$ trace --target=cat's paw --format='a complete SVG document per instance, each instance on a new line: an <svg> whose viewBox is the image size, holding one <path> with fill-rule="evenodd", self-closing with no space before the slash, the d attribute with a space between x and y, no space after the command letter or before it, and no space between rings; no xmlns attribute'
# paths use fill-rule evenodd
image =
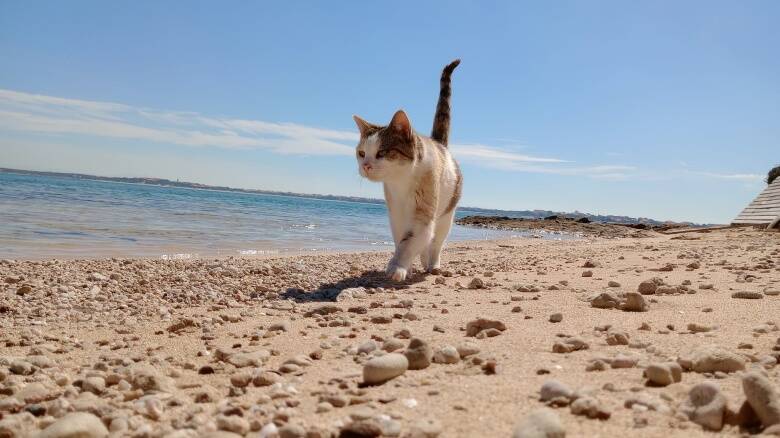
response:
<svg viewBox="0 0 780 438"><path fill-rule="evenodd" d="M407 269L399 266L394 266L392 267L388 267L388 276L394 281L401 282L406 280L407 274Z"/></svg>

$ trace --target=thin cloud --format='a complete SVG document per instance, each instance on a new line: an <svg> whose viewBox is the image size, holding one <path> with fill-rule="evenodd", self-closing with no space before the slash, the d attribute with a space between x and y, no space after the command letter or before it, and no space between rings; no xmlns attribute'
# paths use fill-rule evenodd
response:
<svg viewBox="0 0 780 438"><path fill-rule="evenodd" d="M197 113L168 111L134 107L122 104L69 99L24 93L8 90L0 90L0 129L36 133L95 136L110 138L140 140L158 143L200 147L215 147L235 149L263 149L282 154L333 155L352 155L358 136L355 132L323 129L289 123L277 123L203 116Z"/></svg>
<svg viewBox="0 0 780 438"><path fill-rule="evenodd" d="M281 154L352 156L359 137L358 132L327 129L291 123L283 123L209 116L194 112L172 111L138 107L117 103L69 99L0 89L0 129L41 134L74 135L131 140L196 147L214 147L232 149L259 149ZM483 167L515 172L544 173L563 175L585 175L607 179L625 178L636 169L629 166L575 166L567 160L551 157L541 157L518 153L510 149L476 143L451 145L452 151L459 160Z"/></svg>
<svg viewBox="0 0 780 438"><path fill-rule="evenodd" d="M695 171L691 171L692 174L705 177L728 180L749 181L759 181L763 179L764 175L748 173L719 173L711 172Z"/></svg>

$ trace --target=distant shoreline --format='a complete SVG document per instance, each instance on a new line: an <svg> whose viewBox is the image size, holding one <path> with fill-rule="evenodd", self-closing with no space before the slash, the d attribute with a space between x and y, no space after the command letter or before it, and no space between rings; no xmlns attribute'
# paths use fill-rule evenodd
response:
<svg viewBox="0 0 780 438"><path fill-rule="evenodd" d="M77 173L27 170L0 167L0 173L57 177L109 182L204 190L293 197L311 199L380 205L384 205L384 200L380 199L334 195L309 194L255 189L246 189L223 186L215 186L198 183L177 181L162 178L140 177L110 177ZM605 223L661 225L673 223L687 225L699 225L689 222L681 222L663 221L647 218L639 218L617 215L599 215L577 212L563 212L544 210L509 210L487 209L476 207L459 206L459 209L489 215L507 216L528 219L541 219L551 216L563 216L575 219L586 218L593 222Z"/></svg>

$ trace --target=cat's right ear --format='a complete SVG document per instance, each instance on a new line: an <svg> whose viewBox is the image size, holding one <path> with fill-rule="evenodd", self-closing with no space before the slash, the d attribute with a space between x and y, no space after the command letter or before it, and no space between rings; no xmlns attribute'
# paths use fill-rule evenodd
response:
<svg viewBox="0 0 780 438"><path fill-rule="evenodd" d="M375 126L356 115L353 115L353 118L360 132L361 136L361 137L365 137L366 133L374 127Z"/></svg>

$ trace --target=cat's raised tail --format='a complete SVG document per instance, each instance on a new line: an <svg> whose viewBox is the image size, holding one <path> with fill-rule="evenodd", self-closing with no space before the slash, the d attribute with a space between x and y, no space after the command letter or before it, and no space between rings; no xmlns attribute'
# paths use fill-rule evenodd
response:
<svg viewBox="0 0 780 438"><path fill-rule="evenodd" d="M460 59L456 59L449 64L443 69L440 82L440 93L435 115L431 136L432 139L437 141L447 147L450 127L450 108L451 86L451 76L453 71L460 64Z"/></svg>

